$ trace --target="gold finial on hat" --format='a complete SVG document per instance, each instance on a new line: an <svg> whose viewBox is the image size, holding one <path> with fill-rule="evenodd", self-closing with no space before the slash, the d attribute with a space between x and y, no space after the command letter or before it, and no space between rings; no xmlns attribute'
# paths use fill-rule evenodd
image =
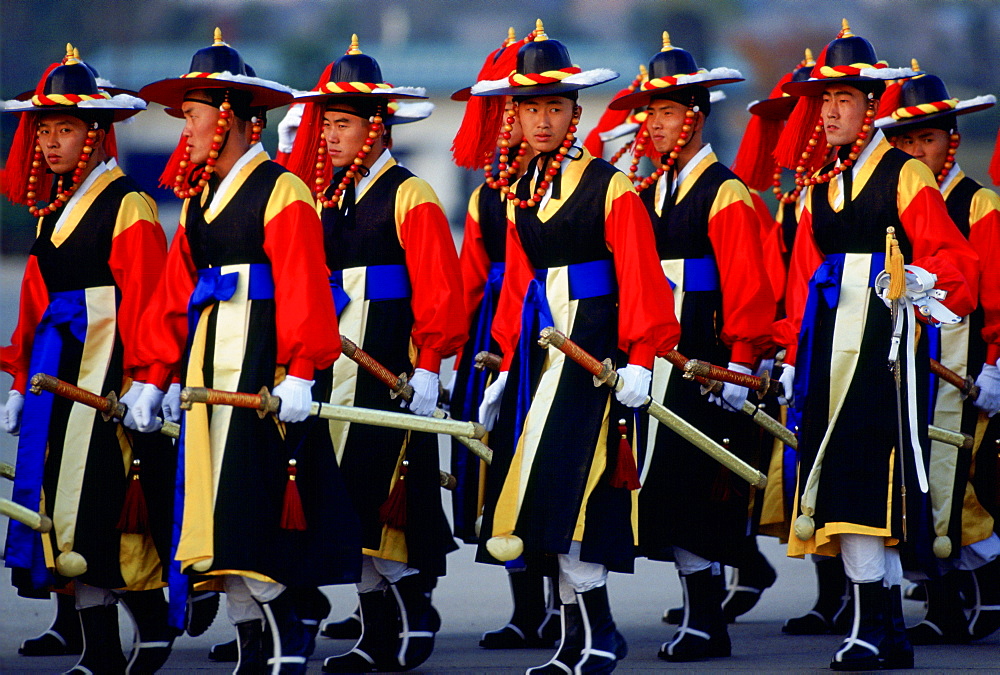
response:
<svg viewBox="0 0 1000 675"><path fill-rule="evenodd" d="M645 64L639 64L639 70L640 76L643 81L647 81L649 76L648 77L648 72L647 68Z"/></svg>
<svg viewBox="0 0 1000 675"><path fill-rule="evenodd" d="M349 47L345 54L348 55L356 55L363 54L359 47L359 40L357 34L352 34L351 42Z"/></svg>
<svg viewBox="0 0 1000 675"><path fill-rule="evenodd" d="M916 58L912 58L911 61L911 69L917 72L921 72L921 69L918 62Z"/></svg>
<svg viewBox="0 0 1000 675"><path fill-rule="evenodd" d="M813 53L810 48L806 47L804 51L804 57L803 66L815 66L816 64Z"/></svg>
<svg viewBox="0 0 1000 675"><path fill-rule="evenodd" d="M68 64L77 63L79 60L79 56L78 52L75 52L73 45L70 43L66 43L66 52L65 56L62 61L63 64Z"/></svg>
<svg viewBox="0 0 1000 675"><path fill-rule="evenodd" d="M504 47L508 46L516 42L517 40L515 29L511 25L508 29L507 37L504 43Z"/></svg>
<svg viewBox="0 0 1000 675"><path fill-rule="evenodd" d="M542 21L540 18L536 20L535 34L534 41L543 41L549 39L545 32L544 26Z"/></svg>
<svg viewBox="0 0 1000 675"><path fill-rule="evenodd" d="M840 34L840 38L852 37L854 36L852 32L847 19L843 17L842 22L842 28Z"/></svg>
<svg viewBox="0 0 1000 675"><path fill-rule="evenodd" d="M669 51L673 49L668 31L662 31L662 45L661 52Z"/></svg>

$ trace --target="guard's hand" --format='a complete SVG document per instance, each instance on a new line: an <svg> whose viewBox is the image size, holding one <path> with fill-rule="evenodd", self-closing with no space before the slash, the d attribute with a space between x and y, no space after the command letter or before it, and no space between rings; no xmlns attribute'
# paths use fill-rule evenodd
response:
<svg viewBox="0 0 1000 675"><path fill-rule="evenodd" d="M719 395L710 394L709 400L724 409L738 412L742 411L743 405L746 400L749 391L747 387L740 386L736 384L725 382ZM752 373L750 368L734 362L730 362L727 369L737 372L748 375Z"/></svg>
<svg viewBox="0 0 1000 675"><path fill-rule="evenodd" d="M24 397L20 392L10 389L3 413L4 419L4 430L15 436L19 434L20 428L21 418L24 402Z"/></svg>
<svg viewBox="0 0 1000 675"><path fill-rule="evenodd" d="M417 415L424 416L429 416L436 410L439 391L439 375L423 368L416 368L409 383L413 389L413 396L409 404L410 411ZM405 400L400 407L407 407Z"/></svg>
<svg viewBox="0 0 1000 675"><path fill-rule="evenodd" d="M985 412L991 417L1000 411L1000 372L996 365L984 365L982 370L975 383L979 388L979 394L975 402L976 406Z"/></svg>
<svg viewBox="0 0 1000 675"><path fill-rule="evenodd" d="M312 403L312 388L314 381L287 375L283 381L274 387L272 394L281 399L278 417L280 421L288 423L301 422L308 418Z"/></svg>
<svg viewBox="0 0 1000 675"><path fill-rule="evenodd" d="M769 373L769 375L773 375L774 367L774 358L761 359L761 360L757 368L755 369L754 374L757 377L762 377L765 371Z"/></svg>
<svg viewBox="0 0 1000 675"><path fill-rule="evenodd" d="M146 383L143 387L130 410L134 420L136 430L145 433L158 431L162 426L162 420L155 414L161 410L164 394L159 388L152 384Z"/></svg>
<svg viewBox="0 0 1000 675"><path fill-rule="evenodd" d="M485 389L482 401L478 410L480 422L488 431L492 429L498 417L500 406L508 375L508 371L501 371L493 382Z"/></svg>
<svg viewBox="0 0 1000 675"><path fill-rule="evenodd" d="M299 104L291 105L283 118L278 125L278 138L279 136L278 148L279 152L288 153L292 151L297 130L301 123L305 104Z"/></svg>
<svg viewBox="0 0 1000 675"><path fill-rule="evenodd" d="M643 405L649 396L652 374L650 370L637 364L630 364L616 371L623 384L622 388L616 392L616 398L623 405L634 408Z"/></svg>
<svg viewBox="0 0 1000 675"><path fill-rule="evenodd" d="M124 418L114 420L123 424L128 428L134 430L138 429L132 410L136 401L147 384L137 381L133 381L128 391L119 398L119 402L125 407L126 413Z"/></svg>
<svg viewBox="0 0 1000 675"><path fill-rule="evenodd" d="M795 367L789 364L785 364L781 375L779 381L782 386L783 391L783 395L779 395L778 400L781 405L793 407L795 403L794 398L794 388Z"/></svg>
<svg viewBox="0 0 1000 675"><path fill-rule="evenodd" d="M176 423L180 423L182 412L180 405L180 393L181 387L179 382L170 385L164 397L162 404L162 415L164 420Z"/></svg>

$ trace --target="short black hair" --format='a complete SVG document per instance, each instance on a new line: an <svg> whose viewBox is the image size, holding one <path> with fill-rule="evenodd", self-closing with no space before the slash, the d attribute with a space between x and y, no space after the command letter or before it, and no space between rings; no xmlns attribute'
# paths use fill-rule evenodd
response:
<svg viewBox="0 0 1000 675"><path fill-rule="evenodd" d="M344 107L354 109L356 116L368 119L378 114L384 118L386 115L387 105L385 100L380 97L356 96L351 96L347 97L338 97L329 99L326 104L326 110L339 110L344 111Z"/></svg>
<svg viewBox="0 0 1000 675"><path fill-rule="evenodd" d="M657 100L666 100L673 101L694 108L696 105L706 118L710 115L711 109L710 93L706 87L700 86L687 86L689 87L673 88L664 91L656 93L651 97L651 102Z"/></svg>
<svg viewBox="0 0 1000 675"><path fill-rule="evenodd" d="M218 109L224 101L228 100L232 111L235 116L245 121L249 121L253 116L257 108L251 108L252 94L246 91L228 88L205 88L191 91L203 91L210 101L207 102L185 96L184 100L206 103Z"/></svg>
<svg viewBox="0 0 1000 675"><path fill-rule="evenodd" d="M890 138L921 129L940 129L948 133L958 132L957 116L953 114L948 114L928 120L922 121L918 119L910 123L883 129L885 135Z"/></svg>
<svg viewBox="0 0 1000 675"><path fill-rule="evenodd" d="M575 104L578 100L578 90L574 90L570 91L549 94L541 93L536 94L518 95L512 97L513 102L518 103L531 99L543 98L552 96L566 98Z"/></svg>

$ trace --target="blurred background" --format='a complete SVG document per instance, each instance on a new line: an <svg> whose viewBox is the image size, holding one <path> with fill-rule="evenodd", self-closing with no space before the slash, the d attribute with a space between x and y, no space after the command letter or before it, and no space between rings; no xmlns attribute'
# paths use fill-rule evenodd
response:
<svg viewBox="0 0 1000 675"><path fill-rule="evenodd" d="M837 33L845 16L856 34L871 40L879 56L893 66L908 66L911 58L944 79L952 95L963 99L986 93L1000 94L1000 3L995 0L852 0L804 2L797 0L521 0L163 0L0 0L0 97L7 99L34 87L47 64L62 58L66 41L80 48L82 58L118 86L137 89L147 83L186 72L193 52L210 44L214 26L260 75L300 89L311 89L325 65L345 52L352 33L359 33L361 49L379 60L386 80L396 85L423 86L437 107L431 119L396 128L394 155L437 190L459 238L468 195L482 176L456 168L451 162L450 147L464 107L448 99L450 93L473 82L486 54L500 45L510 26L522 38L541 17L549 36L564 42L581 68L609 67L621 73L620 80L582 92L581 137L594 125L607 102L661 46L660 32L669 30L674 45L690 50L701 67L739 68L747 81L724 87L727 100L714 106L708 129L709 139L723 163L731 163L748 118L747 103L766 97L777 80L799 63L807 46L817 54ZM183 125L154 107L118 128L122 165L159 201L164 229L173 234L179 203L170 192L156 187L157 179ZM983 183L1000 116L998 109L961 118L961 165ZM0 254L25 255L34 236L34 224L26 209L0 200ZM4 158L17 122L17 115L0 115L0 144ZM285 110L271 111L263 143L274 154L277 124ZM0 338L10 335L12 316L0 325ZM611 142L609 155L620 143Z"/></svg>

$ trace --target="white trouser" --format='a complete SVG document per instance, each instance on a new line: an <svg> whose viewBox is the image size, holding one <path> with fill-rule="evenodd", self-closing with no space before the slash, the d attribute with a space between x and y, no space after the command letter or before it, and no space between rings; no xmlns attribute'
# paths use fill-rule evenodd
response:
<svg viewBox="0 0 1000 675"><path fill-rule="evenodd" d="M558 554L559 580L559 589L560 599L563 604L577 604L576 593L583 593L606 584L607 578L607 570L605 566L597 563L584 562L580 560L581 542L573 541L567 554Z"/></svg>
<svg viewBox="0 0 1000 675"><path fill-rule="evenodd" d="M390 584L396 583L405 577L419 573L416 569L408 567L406 563L384 559L368 555L363 555L361 580L356 584L358 593L362 593L383 590Z"/></svg>
<svg viewBox="0 0 1000 675"><path fill-rule="evenodd" d="M264 615L259 604L273 601L285 590L285 586L276 582L267 582L239 575L225 575L224 580L224 588L226 593L227 611L230 620L234 625L243 622L253 620L264 621Z"/></svg>
<svg viewBox="0 0 1000 675"><path fill-rule="evenodd" d="M121 593L116 593L111 590L89 585L81 582L78 580L74 582L76 610L86 609L92 607L114 605Z"/></svg>
<svg viewBox="0 0 1000 675"><path fill-rule="evenodd" d="M674 546L673 548L675 563L679 573L686 576L692 574L702 571L711 567L713 576L717 576L722 573L722 568L719 563L710 561L680 547Z"/></svg>
<svg viewBox="0 0 1000 675"><path fill-rule="evenodd" d="M890 587L902 584L902 569L898 549L885 546L883 537L853 533L839 534L842 559L847 577L854 583L867 583L882 580L885 586Z"/></svg>

